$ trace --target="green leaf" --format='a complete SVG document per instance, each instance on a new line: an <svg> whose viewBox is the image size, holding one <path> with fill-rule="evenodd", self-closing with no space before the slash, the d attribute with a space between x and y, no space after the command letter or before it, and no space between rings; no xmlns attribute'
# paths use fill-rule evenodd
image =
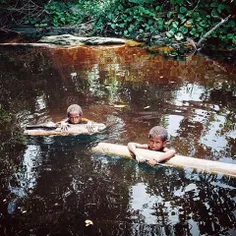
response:
<svg viewBox="0 0 236 236"><path fill-rule="evenodd" d="M168 20L170 21L165 22L165 25L170 25L173 21L173 19Z"/></svg>
<svg viewBox="0 0 236 236"><path fill-rule="evenodd" d="M119 5L118 8L118 10L122 11L123 10L123 6L121 5Z"/></svg>
<svg viewBox="0 0 236 236"><path fill-rule="evenodd" d="M192 16L194 19L195 20L199 18L200 18L201 21L200 13L195 11L196 12L193 12Z"/></svg>
<svg viewBox="0 0 236 236"><path fill-rule="evenodd" d="M218 6L218 3L216 2L214 2L210 4L211 8L212 6L213 8Z"/></svg>
<svg viewBox="0 0 236 236"><path fill-rule="evenodd" d="M198 26L198 30L199 32L203 32L205 30L200 26Z"/></svg>
<svg viewBox="0 0 236 236"><path fill-rule="evenodd" d="M230 28L231 27L234 28L236 24L235 21L231 20L230 20L228 24Z"/></svg>
<svg viewBox="0 0 236 236"><path fill-rule="evenodd" d="M155 33L157 31L155 27L151 27L153 28L150 28L150 32L153 33Z"/></svg>
<svg viewBox="0 0 236 236"><path fill-rule="evenodd" d="M167 37L171 38L172 37L173 37L175 33L173 29L172 29L167 32L166 33Z"/></svg>
<svg viewBox="0 0 236 236"><path fill-rule="evenodd" d="M225 41L226 40L226 36L222 35L220 35L219 38L223 41Z"/></svg>
<svg viewBox="0 0 236 236"><path fill-rule="evenodd" d="M132 25L128 28L128 32L130 32L130 34L133 30L134 29Z"/></svg>
<svg viewBox="0 0 236 236"><path fill-rule="evenodd" d="M156 6L155 10L158 12L160 11L161 7L160 6Z"/></svg>
<svg viewBox="0 0 236 236"><path fill-rule="evenodd" d="M189 19L189 21L188 19L186 23L189 24L193 24L193 19Z"/></svg>
<svg viewBox="0 0 236 236"><path fill-rule="evenodd" d="M114 29L116 28L116 24L111 24L111 28Z"/></svg>
<svg viewBox="0 0 236 236"><path fill-rule="evenodd" d="M197 31L196 30L195 28L192 28L190 32L191 35L195 35Z"/></svg>
<svg viewBox="0 0 236 236"><path fill-rule="evenodd" d="M174 28L178 28L179 22L175 21L173 22L172 22L171 26Z"/></svg>
<svg viewBox="0 0 236 236"><path fill-rule="evenodd" d="M36 22L36 20L31 19L30 22L31 24L35 24Z"/></svg>
<svg viewBox="0 0 236 236"><path fill-rule="evenodd" d="M180 14L178 14L178 18L181 20L182 20L186 17L184 15Z"/></svg>
<svg viewBox="0 0 236 236"><path fill-rule="evenodd" d="M180 12L182 13L186 13L188 11L187 8L183 7L180 7Z"/></svg>
<svg viewBox="0 0 236 236"><path fill-rule="evenodd" d="M123 14L120 16L122 20L123 20L127 19L127 15L125 14Z"/></svg>
<svg viewBox="0 0 236 236"><path fill-rule="evenodd" d="M187 34L188 32L188 28L184 26L182 26L179 28L179 32L180 30L183 34Z"/></svg>
<svg viewBox="0 0 236 236"><path fill-rule="evenodd" d="M158 18L156 21L157 23L162 25L163 23L163 19L162 18Z"/></svg>
<svg viewBox="0 0 236 236"><path fill-rule="evenodd" d="M236 44L236 38L235 36L232 40L232 42L235 46Z"/></svg>
<svg viewBox="0 0 236 236"><path fill-rule="evenodd" d="M217 10L220 14L222 11L225 7L225 5L221 4L219 4L217 8Z"/></svg>
<svg viewBox="0 0 236 236"><path fill-rule="evenodd" d="M120 25L119 23L119 27L124 28L126 24L125 23L121 23Z"/></svg>
<svg viewBox="0 0 236 236"><path fill-rule="evenodd" d="M219 15L217 11L215 10L217 9L213 9L211 13L211 16L214 17L219 17Z"/></svg>
<svg viewBox="0 0 236 236"><path fill-rule="evenodd" d="M228 40L229 39L233 39L234 38L234 34L230 33L228 34L227 35Z"/></svg>
<svg viewBox="0 0 236 236"><path fill-rule="evenodd" d="M108 19L112 20L114 18L113 14L109 13L111 14L108 14L107 18L108 16Z"/></svg>
<svg viewBox="0 0 236 236"><path fill-rule="evenodd" d="M175 39L178 40L178 41L183 39L184 37L182 33L178 32L175 36Z"/></svg>
<svg viewBox="0 0 236 236"><path fill-rule="evenodd" d="M199 21L199 25L203 27L206 26L207 22L206 24L206 20L204 20L200 22Z"/></svg>
<svg viewBox="0 0 236 236"><path fill-rule="evenodd" d="M133 18L129 16L130 17L127 17L126 21L131 22L132 22Z"/></svg>
<svg viewBox="0 0 236 236"><path fill-rule="evenodd" d="M153 20L151 19L149 19L148 22L149 25L152 25L153 24Z"/></svg>
<svg viewBox="0 0 236 236"><path fill-rule="evenodd" d="M171 18L171 17L173 13L170 11L167 13L167 18Z"/></svg>

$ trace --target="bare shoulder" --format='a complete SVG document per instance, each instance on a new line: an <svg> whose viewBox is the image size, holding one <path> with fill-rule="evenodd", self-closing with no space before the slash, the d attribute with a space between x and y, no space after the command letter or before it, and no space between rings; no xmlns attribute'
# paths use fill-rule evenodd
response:
<svg viewBox="0 0 236 236"><path fill-rule="evenodd" d="M166 147L162 150L165 152L169 152L175 154L176 152L174 148L168 148Z"/></svg>
<svg viewBox="0 0 236 236"><path fill-rule="evenodd" d="M83 122L88 122L95 123L95 122L89 119L82 117L81 120Z"/></svg>

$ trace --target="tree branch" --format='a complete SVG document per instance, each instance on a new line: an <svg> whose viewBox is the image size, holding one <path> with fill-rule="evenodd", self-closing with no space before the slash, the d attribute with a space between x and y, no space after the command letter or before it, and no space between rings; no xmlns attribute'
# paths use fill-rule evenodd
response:
<svg viewBox="0 0 236 236"><path fill-rule="evenodd" d="M197 46L198 49L203 41L204 40L215 30L220 27L223 23L227 22L231 16L230 14L229 17L228 15L225 19L221 19L221 22L220 22L216 25L203 36L198 42L196 46Z"/></svg>

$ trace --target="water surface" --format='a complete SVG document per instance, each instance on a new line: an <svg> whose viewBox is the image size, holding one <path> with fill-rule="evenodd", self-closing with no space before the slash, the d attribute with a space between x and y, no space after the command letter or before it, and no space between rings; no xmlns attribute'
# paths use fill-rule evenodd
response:
<svg viewBox="0 0 236 236"><path fill-rule="evenodd" d="M148 131L155 125L162 125L168 130L170 143L179 154L199 158L232 163L236 164L236 140L235 122L236 102L236 68L233 60L214 59L201 55L192 55L181 61L166 59L159 55L149 54L144 49L121 46L109 47L82 47L67 49L49 49L16 47L0 48L0 113L1 117L0 128L1 135L0 172L1 177L0 188L0 205L1 209L0 222L0 235L192 235L236 235L236 183L235 178L207 173L202 173L198 170L158 166L154 168L115 156L105 156L91 153L90 149L100 141L126 145L130 140L146 144ZM44 122L48 120L59 121L65 117L67 107L73 103L79 103L83 108L85 117L107 124L108 128L104 133L92 136L58 137L27 137L22 134L24 125ZM86 226L85 220L90 220L94 223Z"/></svg>

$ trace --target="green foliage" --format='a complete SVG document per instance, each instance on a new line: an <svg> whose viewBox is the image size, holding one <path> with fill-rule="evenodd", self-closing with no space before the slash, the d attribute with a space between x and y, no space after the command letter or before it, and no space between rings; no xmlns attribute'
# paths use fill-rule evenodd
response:
<svg viewBox="0 0 236 236"><path fill-rule="evenodd" d="M97 1L86 1L82 0L84 1L75 1L74 3L70 1L67 2L49 1L49 3L44 6L44 10L45 14L43 19L28 18L23 22L26 24L31 24L37 26L35 27L40 27L53 26L58 27L66 25L73 25L82 23L87 21L93 18L96 14L100 8L99 2Z"/></svg>
<svg viewBox="0 0 236 236"><path fill-rule="evenodd" d="M24 23L33 25L39 27L73 25L94 21L92 35L127 37L125 38L145 40L151 43L156 43L155 38L160 35L166 36L166 40L171 44L185 42L187 38L192 38L196 43L224 18L233 13L235 6L234 0L195 0L191 1L183 0L172 0L168 1L162 0L108 0L110 1L98 0L89 1L83 0L73 0L67 1L48 1L39 17L25 17ZM234 48L236 45L236 27L235 19L231 19L223 24L209 35L208 38L215 39L219 42ZM7 0L0 0L1 3L8 2Z"/></svg>
<svg viewBox="0 0 236 236"><path fill-rule="evenodd" d="M209 31L223 19L232 13L231 1L212 0L200 1L175 0L165 1L139 0L131 0L127 1L117 0L112 0L103 15L102 13L97 20L97 22L94 26L95 33L111 36L123 36L127 38L137 38L138 35L143 35L144 39L148 34L149 39L156 35L164 34L171 40L170 42L172 45L175 41L182 42L186 41L186 38L191 38L196 42L199 40ZM236 36L235 20L231 19L209 35L209 38L216 38L222 42L235 47L235 34Z"/></svg>

